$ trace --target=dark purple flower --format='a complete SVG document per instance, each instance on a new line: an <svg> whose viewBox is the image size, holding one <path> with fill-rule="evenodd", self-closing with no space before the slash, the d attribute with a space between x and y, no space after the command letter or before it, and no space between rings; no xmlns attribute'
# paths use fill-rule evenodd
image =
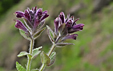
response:
<svg viewBox="0 0 113 71"><path fill-rule="evenodd" d="M24 13L20 11L14 12L18 15L15 16L18 18L20 18L24 17Z"/></svg>
<svg viewBox="0 0 113 71"><path fill-rule="evenodd" d="M17 11L16 14L17 19L18 18L22 18L22 16L25 20L25 24L26 22L27 24L33 32L36 32L38 25L40 28L39 24L42 24L44 23L44 21L49 15L48 16L47 11L44 11L43 13L42 8L37 9L37 7L34 7L30 10L29 8L24 11L25 12ZM43 23L42 23L42 22L43 22Z"/></svg>
<svg viewBox="0 0 113 71"><path fill-rule="evenodd" d="M57 29L58 30L62 25L63 24L65 24L65 28L63 29L67 29L68 34L69 33L73 33L78 31L83 30L84 24L76 24L76 21L80 19L79 18L75 20L74 19L73 15L71 18L69 14L66 19L65 16L63 12L61 12L59 16L59 17L56 18L54 22L55 28L55 32L58 33ZM63 31L62 32L63 34Z"/></svg>
<svg viewBox="0 0 113 71"><path fill-rule="evenodd" d="M63 12L61 12L59 16L63 24L65 21L65 16Z"/></svg>
<svg viewBox="0 0 113 71"><path fill-rule="evenodd" d="M60 20L59 22L59 17L57 17L54 21L55 33L56 35L58 31L59 24Z"/></svg>
<svg viewBox="0 0 113 71"><path fill-rule="evenodd" d="M63 12L61 12L59 16L54 20L55 32L56 36L58 36L57 38L56 41L60 40L58 38L60 37L60 38L62 41L68 39L72 39L76 40L76 37L79 35L75 34L72 34L72 33L83 30L84 24L76 24L76 20L77 22L79 19L79 18L75 20L74 21L74 17L72 15L71 18L69 14L66 19L65 16ZM57 40L57 39L58 39L58 40Z"/></svg>
<svg viewBox="0 0 113 71"><path fill-rule="evenodd" d="M29 31L27 29L21 21L17 20L16 19L16 23L15 27L22 30L26 32Z"/></svg>
<svg viewBox="0 0 113 71"><path fill-rule="evenodd" d="M78 24L76 25L75 25L67 32L71 33L83 30L84 24Z"/></svg>

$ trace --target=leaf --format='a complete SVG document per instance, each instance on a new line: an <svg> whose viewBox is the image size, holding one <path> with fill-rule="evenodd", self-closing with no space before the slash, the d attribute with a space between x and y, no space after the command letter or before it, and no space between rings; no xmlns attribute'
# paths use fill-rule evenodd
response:
<svg viewBox="0 0 113 71"><path fill-rule="evenodd" d="M39 71L39 69L33 69L30 71Z"/></svg>
<svg viewBox="0 0 113 71"><path fill-rule="evenodd" d="M41 52L40 49L42 49L42 46L34 49L33 48L32 60L34 58Z"/></svg>
<svg viewBox="0 0 113 71"><path fill-rule="evenodd" d="M19 28L20 33L25 39L30 40L30 37L26 36L25 31L24 31L20 29Z"/></svg>
<svg viewBox="0 0 113 71"><path fill-rule="evenodd" d="M44 28L40 30L34 34L34 39L35 39L41 35L41 33L46 29Z"/></svg>
<svg viewBox="0 0 113 71"><path fill-rule="evenodd" d="M40 55L42 64L44 64L48 65L50 63L50 59L49 56L44 53L44 51L42 51Z"/></svg>
<svg viewBox="0 0 113 71"><path fill-rule="evenodd" d="M56 45L60 47L62 46L71 45L75 45L72 43L57 43Z"/></svg>
<svg viewBox="0 0 113 71"><path fill-rule="evenodd" d="M27 55L29 54L25 51L20 52L17 56L20 57Z"/></svg>
<svg viewBox="0 0 113 71"><path fill-rule="evenodd" d="M52 59L56 56L56 52L52 52L50 56L50 59Z"/></svg>
<svg viewBox="0 0 113 71"><path fill-rule="evenodd" d="M56 55L56 52L52 52L52 54L50 56L50 63L47 65L50 66L55 62Z"/></svg>
<svg viewBox="0 0 113 71"><path fill-rule="evenodd" d="M18 71L26 71L26 69L22 66L20 66L22 65L17 62L16 63L16 67Z"/></svg>
<svg viewBox="0 0 113 71"><path fill-rule="evenodd" d="M47 29L47 33L49 38L51 41L52 42L54 42L54 37L55 37L54 33L50 27L46 25Z"/></svg>

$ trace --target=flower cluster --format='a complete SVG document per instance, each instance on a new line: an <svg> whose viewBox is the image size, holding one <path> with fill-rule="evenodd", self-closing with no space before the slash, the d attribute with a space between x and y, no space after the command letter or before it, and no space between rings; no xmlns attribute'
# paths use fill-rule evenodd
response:
<svg viewBox="0 0 113 71"><path fill-rule="evenodd" d="M59 16L54 20L54 27L55 25L54 33L56 37L55 38L55 42L54 40L55 43L64 41L64 40L68 39L72 39L76 40L76 37L79 35L75 34L72 34L72 33L83 30L84 24L76 24L76 21L80 20L78 19L74 20L74 18L72 15L71 18L69 14L66 19L65 16L63 12L61 12Z"/></svg>
<svg viewBox="0 0 113 71"><path fill-rule="evenodd" d="M25 51L19 52L21 53L17 56L20 57L27 55L28 60L27 64L26 69L23 67L17 62L16 63L17 70L22 71L31 71L31 67L32 59L36 57L36 56L40 54L42 65L39 70L39 71L43 71L46 66L49 66L53 64L55 60L56 52L54 52L55 47L69 45L73 43L65 43L64 41L67 39L72 39L76 40L76 36L77 38L78 34L72 34L75 32L83 30L84 24L76 24L76 21L80 20L78 19L74 20L74 17L69 15L68 15L66 19L65 16L63 12L61 12L59 16L54 20L54 30L53 32L49 26L47 26L47 29L48 35L52 43L53 43L51 48L48 53L47 55L44 51L39 50L43 47L42 46L37 48L34 48L34 42L35 42L34 40L40 35L42 31L44 31L45 28L43 28L45 20L49 15L48 16L47 11L42 11L42 9L41 8L37 9L37 7L33 7L32 9L26 9L23 13L22 11L18 11L16 12L16 16L17 18L21 18L23 20L16 20L16 25L14 26L20 30L20 34L30 41L29 53Z"/></svg>
<svg viewBox="0 0 113 71"><path fill-rule="evenodd" d="M43 26L44 25L45 17L46 19L49 15L48 16L47 11L45 11L43 12L41 8L37 9L37 7L34 7L30 10L29 8L24 11L25 12L17 11L16 13L16 17L19 18L23 18L24 22L19 21L21 20L16 20L16 24L15 27L20 29L24 31L26 31L24 32L28 35L27 36L29 35L30 36L32 36L37 33L37 30L39 32Z"/></svg>

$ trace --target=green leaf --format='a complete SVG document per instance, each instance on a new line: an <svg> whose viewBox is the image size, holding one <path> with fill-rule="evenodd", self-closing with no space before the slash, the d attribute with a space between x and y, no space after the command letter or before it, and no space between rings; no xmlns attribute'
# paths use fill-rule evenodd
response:
<svg viewBox="0 0 113 71"><path fill-rule="evenodd" d="M54 42L55 35L51 28L49 26L45 26L47 27L47 33L49 37L49 39L52 41L50 42Z"/></svg>
<svg viewBox="0 0 113 71"><path fill-rule="evenodd" d="M56 52L52 52L50 56L50 59L54 59L55 55L56 57Z"/></svg>
<svg viewBox="0 0 113 71"><path fill-rule="evenodd" d="M72 43L66 43L60 42L62 43L57 43L56 46L58 47L62 47L68 45L75 45Z"/></svg>
<svg viewBox="0 0 113 71"><path fill-rule="evenodd" d="M16 63L16 67L18 71L26 71L26 69L22 66L20 66L22 65L17 62Z"/></svg>
<svg viewBox="0 0 113 71"><path fill-rule="evenodd" d="M34 49L33 50L32 58L34 58L41 52L40 49L42 49L42 46Z"/></svg>
<svg viewBox="0 0 113 71"><path fill-rule="evenodd" d="M20 57L27 55L29 54L25 51L20 52L17 56Z"/></svg>
<svg viewBox="0 0 113 71"><path fill-rule="evenodd" d="M34 34L34 39L35 39L41 35L41 33L46 29L44 28L38 31Z"/></svg>
<svg viewBox="0 0 113 71"><path fill-rule="evenodd" d="M52 54L50 56L50 63L47 65L50 66L55 62L56 55L56 52L52 52Z"/></svg>
<svg viewBox="0 0 113 71"><path fill-rule="evenodd" d="M19 28L20 33L25 39L30 40L30 39L27 35L26 37L25 31L24 31L20 29Z"/></svg>
<svg viewBox="0 0 113 71"><path fill-rule="evenodd" d="M44 64L49 65L50 61L50 59L47 54L43 53L45 52L43 50L40 55L42 64Z"/></svg>
<svg viewBox="0 0 113 71"><path fill-rule="evenodd" d="M30 71L39 71L39 69L33 69Z"/></svg>

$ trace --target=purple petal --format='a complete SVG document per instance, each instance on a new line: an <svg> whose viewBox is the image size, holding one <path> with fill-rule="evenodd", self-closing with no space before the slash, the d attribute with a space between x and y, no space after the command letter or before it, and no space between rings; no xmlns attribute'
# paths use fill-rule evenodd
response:
<svg viewBox="0 0 113 71"><path fill-rule="evenodd" d="M59 22L59 17L57 17L54 21L55 32L57 35L59 23L60 21Z"/></svg>
<svg viewBox="0 0 113 71"><path fill-rule="evenodd" d="M84 24L78 24L76 25L75 25L67 32L71 33L83 30Z"/></svg>
<svg viewBox="0 0 113 71"><path fill-rule="evenodd" d="M40 20L42 21L43 20L49 16L47 13L46 14L42 16Z"/></svg>
<svg viewBox="0 0 113 71"><path fill-rule="evenodd" d="M15 27L19 29L22 29L23 31L27 32L27 29L21 21L17 20L16 23Z"/></svg>
<svg viewBox="0 0 113 71"><path fill-rule="evenodd" d="M30 15L27 10L25 10L25 14L24 15L27 20L31 21L31 19Z"/></svg>
<svg viewBox="0 0 113 71"><path fill-rule="evenodd" d="M62 22L63 24L65 20L65 16L63 12L61 12L59 16Z"/></svg>
<svg viewBox="0 0 113 71"><path fill-rule="evenodd" d="M16 11L18 12L14 12L16 13L16 17L19 18L24 17L24 13L20 11Z"/></svg>
<svg viewBox="0 0 113 71"><path fill-rule="evenodd" d="M76 21L77 21L81 18L77 18L73 23L73 25L76 25Z"/></svg>
<svg viewBox="0 0 113 71"><path fill-rule="evenodd" d="M42 17L42 8L39 8L36 13L35 16L40 18L41 15Z"/></svg>
<svg viewBox="0 0 113 71"><path fill-rule="evenodd" d="M68 35L63 38L62 40L71 39L77 40L76 39L78 35L76 34L71 34L73 35Z"/></svg>
<svg viewBox="0 0 113 71"><path fill-rule="evenodd" d="M49 11L45 11L41 14L47 14L48 12Z"/></svg>

